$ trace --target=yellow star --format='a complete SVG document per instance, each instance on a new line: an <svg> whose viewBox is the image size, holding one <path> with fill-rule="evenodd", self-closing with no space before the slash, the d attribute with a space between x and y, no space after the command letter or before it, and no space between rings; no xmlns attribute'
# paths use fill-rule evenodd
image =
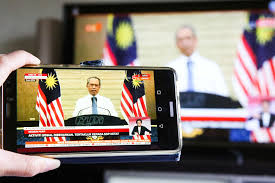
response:
<svg viewBox="0 0 275 183"><path fill-rule="evenodd" d="M134 39L134 32L132 27L129 22L125 22L125 21L119 24L117 29L116 32L116 40L117 44L121 49L125 49L129 47L133 43Z"/></svg>
<svg viewBox="0 0 275 183"><path fill-rule="evenodd" d="M136 88L140 87L140 86L142 82L143 81L139 78L141 77L134 77L132 81L133 87L133 88L137 89ZM137 74L132 75L135 76L137 76Z"/></svg>
<svg viewBox="0 0 275 183"><path fill-rule="evenodd" d="M257 26L256 31L257 42L262 45L265 45L266 43L271 41L273 37L274 33L274 29L271 27L266 27L260 26L262 27L258 27ZM264 17L260 17L259 20L263 20L267 18Z"/></svg>
<svg viewBox="0 0 275 183"><path fill-rule="evenodd" d="M57 82L57 78L51 73L49 74L48 75L48 76L45 82L46 84L46 89L50 88L49 89L49 90L53 90L56 86L57 84L58 86Z"/></svg>

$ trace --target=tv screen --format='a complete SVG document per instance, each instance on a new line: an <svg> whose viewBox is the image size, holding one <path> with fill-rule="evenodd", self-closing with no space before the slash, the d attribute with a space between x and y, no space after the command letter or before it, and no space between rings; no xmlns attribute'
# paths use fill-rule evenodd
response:
<svg viewBox="0 0 275 183"><path fill-rule="evenodd" d="M273 58L275 54L275 43L274 32L275 22L274 15L268 5L268 1L240 1L236 3L220 2L208 2L132 4L69 4L65 6L65 63L71 63L78 64L83 61L103 59L104 65L153 66L166 66L174 68L178 76L178 86L180 95L182 130L185 144L217 144L221 145L232 144L271 144L275 142L275 62Z"/></svg>

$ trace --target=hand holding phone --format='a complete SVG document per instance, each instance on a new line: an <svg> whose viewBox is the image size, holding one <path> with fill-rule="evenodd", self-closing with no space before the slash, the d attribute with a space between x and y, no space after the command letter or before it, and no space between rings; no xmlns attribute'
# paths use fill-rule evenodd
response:
<svg viewBox="0 0 275 183"><path fill-rule="evenodd" d="M33 176L39 173L45 172L56 168L60 166L60 161L46 158L31 156L23 155L7 151L0 149L0 176L22 176L24 177ZM0 55L0 87L4 83L6 79L12 71L17 69L27 64L39 64L40 60L32 55L24 51L16 51L9 54L5 54ZM1 143L0 146L1 149Z"/></svg>

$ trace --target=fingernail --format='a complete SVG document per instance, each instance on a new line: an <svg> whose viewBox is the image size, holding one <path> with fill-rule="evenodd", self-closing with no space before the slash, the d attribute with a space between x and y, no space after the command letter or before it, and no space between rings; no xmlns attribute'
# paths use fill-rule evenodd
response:
<svg viewBox="0 0 275 183"><path fill-rule="evenodd" d="M34 63L35 64L40 64L42 62L36 57L35 56Z"/></svg>
<svg viewBox="0 0 275 183"><path fill-rule="evenodd" d="M58 168L60 165L60 161L55 159L45 158L43 158L45 163L45 167L44 171L43 169L41 173L45 172Z"/></svg>

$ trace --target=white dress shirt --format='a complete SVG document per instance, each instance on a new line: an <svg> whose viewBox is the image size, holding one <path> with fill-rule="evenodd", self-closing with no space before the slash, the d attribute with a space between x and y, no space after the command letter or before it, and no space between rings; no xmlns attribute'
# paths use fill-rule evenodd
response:
<svg viewBox="0 0 275 183"><path fill-rule="evenodd" d="M97 107L98 114L103 115L108 115L115 116L117 117L118 115L110 99L97 94L95 97L96 97ZM88 95L82 98L78 99L77 103L76 101L75 109L73 113L73 117L81 115L85 115L92 114L92 95L88 94Z"/></svg>
<svg viewBox="0 0 275 183"><path fill-rule="evenodd" d="M141 127L138 126L138 134L142 133L141 132Z"/></svg>
<svg viewBox="0 0 275 183"><path fill-rule="evenodd" d="M188 74L187 61L190 60L192 61L192 69L193 87L195 92L200 92L214 94L224 96L228 96L228 89L227 89L223 75L219 67L216 63L205 58L201 56L196 52L195 52L189 57L183 55L171 62L166 66L171 67L176 70L177 76L178 76L179 90L181 92L187 91L188 87Z"/></svg>
<svg viewBox="0 0 275 183"><path fill-rule="evenodd" d="M271 117L270 113L264 112L262 115L263 126L266 127L268 127L270 122L270 117Z"/></svg>

